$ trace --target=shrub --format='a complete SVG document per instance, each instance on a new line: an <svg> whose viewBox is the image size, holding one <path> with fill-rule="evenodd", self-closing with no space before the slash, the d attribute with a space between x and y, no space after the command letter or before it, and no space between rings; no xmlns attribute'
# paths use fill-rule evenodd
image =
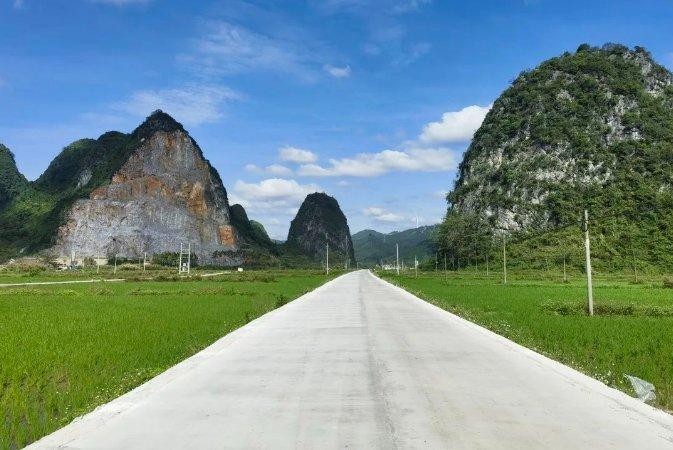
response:
<svg viewBox="0 0 673 450"><path fill-rule="evenodd" d="M98 295L102 296L107 295L112 295L113 291L110 290L105 288L93 288L89 291L91 295Z"/></svg>
<svg viewBox="0 0 673 450"><path fill-rule="evenodd" d="M283 306L289 302L288 298L283 294L277 294L276 297L276 308L282 307Z"/></svg>
<svg viewBox="0 0 673 450"><path fill-rule="evenodd" d="M92 268L97 266L96 262L95 262L94 258L90 257L85 257L82 263L83 267L88 268Z"/></svg>

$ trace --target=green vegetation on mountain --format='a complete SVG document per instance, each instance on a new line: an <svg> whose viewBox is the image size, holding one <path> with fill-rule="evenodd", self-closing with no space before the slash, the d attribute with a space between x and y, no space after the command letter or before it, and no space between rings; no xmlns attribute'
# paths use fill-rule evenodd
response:
<svg viewBox="0 0 673 450"><path fill-rule="evenodd" d="M266 230L263 224L257 221L251 219L250 224L253 229L256 236L258 240L263 241L267 241L273 243Z"/></svg>
<svg viewBox="0 0 673 450"><path fill-rule="evenodd" d="M11 201L27 187L28 183L24 176L19 172L12 152L4 145L0 144L0 209Z"/></svg>
<svg viewBox="0 0 673 450"><path fill-rule="evenodd" d="M408 264L413 261L415 256L420 261L431 259L434 261L436 256L436 236L438 229L438 225L432 225L401 231L397 231L385 234L372 230L364 230L354 234L352 238L356 258L361 267L370 267L387 264L395 264L396 258L396 244L399 245L400 258Z"/></svg>
<svg viewBox="0 0 673 450"><path fill-rule="evenodd" d="M245 210L242 205L238 204L230 205L230 217L233 225L239 233L239 237L243 239L243 246L259 249L264 249L277 254L277 249L276 245L269 237L266 231L261 223L249 219Z"/></svg>
<svg viewBox="0 0 673 450"><path fill-rule="evenodd" d="M77 198L86 197L95 189L110 182L113 176L128 160L131 155L140 145L143 141L158 131L170 132L178 130L184 131L183 127L169 115L158 109L130 134L113 131L105 133L97 139L83 139L76 141L65 148L50 164L46 170L35 182L35 187L43 191L57 195L62 198L72 197Z"/></svg>
<svg viewBox="0 0 673 450"><path fill-rule="evenodd" d="M335 198L323 193L313 193L308 195L302 204L297 214L291 223L285 248L290 254L304 255L315 260L324 260L327 249L326 244L329 244L330 254L330 261L335 264L343 264L347 262L353 265L355 261L352 241L346 217L341 210Z"/></svg>
<svg viewBox="0 0 673 450"><path fill-rule="evenodd" d="M545 260L569 258L572 264L582 264L580 218L585 207L590 211L594 255L598 269L621 270L637 267L647 269L673 268L673 81L671 73L655 62L647 51L638 46L633 50L611 43L597 49L584 44L574 53L567 53L544 62L537 69L522 72L505 92L496 100L465 154L455 187L448 196L449 212L440 233L440 251L463 261L497 256L501 235L507 235L518 262L524 265L543 264Z"/></svg>

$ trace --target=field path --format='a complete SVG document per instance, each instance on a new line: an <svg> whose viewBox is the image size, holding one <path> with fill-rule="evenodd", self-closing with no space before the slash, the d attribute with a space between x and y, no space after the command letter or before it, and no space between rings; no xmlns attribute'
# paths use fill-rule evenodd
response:
<svg viewBox="0 0 673 450"><path fill-rule="evenodd" d="M20 282L16 283L1 283L0 288L23 287L38 286L57 285L82 284L120 282L128 281L124 278L102 279L97 279L75 280L55 281ZM231 272L222 272L198 274L201 278L208 278L230 273ZM143 279L146 281L151 281L155 278L150 277ZM184 275L181 275L180 278L188 278Z"/></svg>
<svg viewBox="0 0 673 450"><path fill-rule="evenodd" d="M248 324L140 387L34 444L34 448L163 448L267 448L271 449L312 448L388 449L393 448L648 448L673 448L673 418L596 381L422 301L363 270L344 275L297 300Z"/></svg>
<svg viewBox="0 0 673 450"><path fill-rule="evenodd" d="M0 288L22 287L37 286L59 285L76 284L86 284L108 282L122 282L126 279L117 278L115 279L99 279L77 280L55 281L28 282L12 283L6 283L0 284Z"/></svg>

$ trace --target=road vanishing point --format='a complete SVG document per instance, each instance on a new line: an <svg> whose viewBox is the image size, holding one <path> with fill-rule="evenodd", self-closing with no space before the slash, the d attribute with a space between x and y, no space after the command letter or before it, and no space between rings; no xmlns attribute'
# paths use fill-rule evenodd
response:
<svg viewBox="0 0 673 450"><path fill-rule="evenodd" d="M513 449L542 448L572 449L579 448L673 448L673 417L588 377L421 300L365 271L356 271L340 277L241 328L141 386L33 444L30 448L125 449L284 449L509 448Z"/></svg>

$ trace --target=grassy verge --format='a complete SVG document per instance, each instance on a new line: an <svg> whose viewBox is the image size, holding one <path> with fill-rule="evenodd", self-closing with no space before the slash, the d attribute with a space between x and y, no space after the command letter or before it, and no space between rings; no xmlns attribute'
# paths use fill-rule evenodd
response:
<svg viewBox="0 0 673 450"><path fill-rule="evenodd" d="M56 286L43 286L0 289L0 448L19 448L68 423L75 418L139 385L251 320L324 283L327 279L323 273L298 271L294 272L257 272L235 273L209 279L190 281L155 281Z"/></svg>
<svg viewBox="0 0 673 450"><path fill-rule="evenodd" d="M129 269L129 268L120 269L115 272L112 267L106 266L97 271L93 269L65 270L64 271L54 270L23 271L19 270L0 270L0 284L30 283L41 282L54 282L78 280L105 279L135 279L160 277L165 278L176 278L183 275L179 275L176 269L168 268L154 268L146 271L136 268ZM195 269L191 274L195 276L222 272L225 271L232 272L236 269L209 270Z"/></svg>
<svg viewBox="0 0 673 450"><path fill-rule="evenodd" d="M546 280L516 279L503 286L499 277L482 277L467 273L421 274L417 278L410 274L397 276L391 273L380 273L379 275L442 308L483 326L518 343L575 368L611 386L632 394L631 388L623 374L633 375L654 383L657 393L657 406L667 410L673 410L673 312L673 289L667 288L659 281L636 284L614 278L596 281L594 293L596 316L588 317L585 313L586 286L580 279L565 283Z"/></svg>

